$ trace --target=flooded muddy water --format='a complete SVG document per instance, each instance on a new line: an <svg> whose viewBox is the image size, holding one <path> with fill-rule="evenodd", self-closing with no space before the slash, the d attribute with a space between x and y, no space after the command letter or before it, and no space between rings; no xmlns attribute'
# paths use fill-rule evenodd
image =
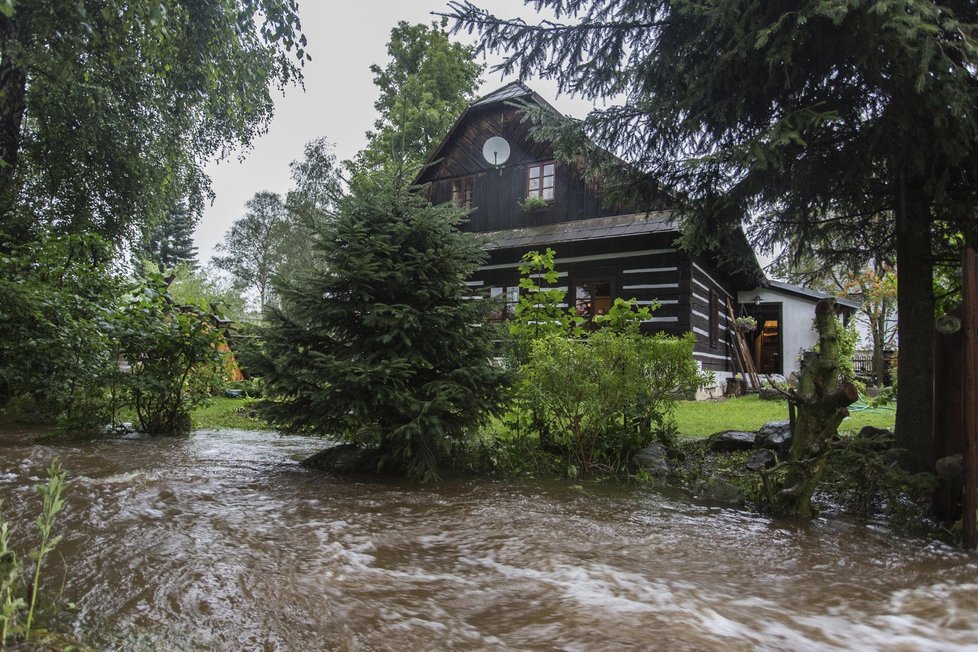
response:
<svg viewBox="0 0 978 652"><path fill-rule="evenodd" d="M64 591L63 601L77 605L61 622L98 648L131 650L622 650L824 650L847 649L928 650L978 649L978 560L940 545L897 537L880 526L834 519L792 524L737 511L709 507L647 489L532 482L447 481L431 488L385 481L341 479L305 470L296 461L324 446L312 438L227 430L198 432L186 439L106 438L97 441L37 443L24 433L0 434L0 496L22 549L28 542L39 501L33 488L55 456L70 474L66 509L56 529L66 535L45 576L47 594Z"/></svg>

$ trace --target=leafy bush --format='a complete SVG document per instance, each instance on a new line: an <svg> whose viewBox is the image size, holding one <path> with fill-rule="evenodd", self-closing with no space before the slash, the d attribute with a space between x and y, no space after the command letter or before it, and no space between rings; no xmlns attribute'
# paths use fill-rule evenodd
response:
<svg viewBox="0 0 978 652"><path fill-rule="evenodd" d="M592 322L599 327L621 333L633 331L637 332L642 321L650 319L652 311L658 308L661 304L654 302L647 306L639 307L635 299L625 300L617 297L606 315L595 315Z"/></svg>
<svg viewBox="0 0 978 652"><path fill-rule="evenodd" d="M73 430L92 430L115 421L119 409L134 407L143 430L154 433L186 431L189 427L189 411L205 397L211 387L221 382L221 355L216 348L222 338L203 311L180 307L168 297L166 280L159 273L149 272L140 286L119 276L112 267L112 245L96 235L42 236L38 240L18 246L0 243L0 408L31 401L34 412ZM123 373L119 362L128 360L131 371Z"/></svg>
<svg viewBox="0 0 978 652"><path fill-rule="evenodd" d="M603 330L594 333L586 340L570 339L552 335L533 342L530 359L523 369L522 393L528 402L540 410L549 436L572 466L585 476L597 469L620 470L634 453L653 439L653 426L661 424L679 396L694 391L706 381L692 358L694 339L692 335L676 338L661 334L653 337L642 336L635 329L621 333Z"/></svg>
<svg viewBox="0 0 978 652"><path fill-rule="evenodd" d="M545 252L529 251L522 257L519 269L521 276L519 283L520 294L514 317L509 323L508 331L512 339L510 350L510 363L515 369L527 361L533 341L552 335L579 337L583 335L585 320L569 309L561 306L565 299L566 291L552 286L559 279L555 266L555 252L549 248Z"/></svg>
<svg viewBox="0 0 978 652"><path fill-rule="evenodd" d="M16 397L30 397L41 413L63 418L73 425L85 428L105 423L109 408L103 387L115 368L112 339L103 327L111 317L125 285L111 269L112 249L108 242L94 235L42 236L36 241L16 246L0 244L0 408Z"/></svg>
<svg viewBox="0 0 978 652"><path fill-rule="evenodd" d="M152 434L176 434L190 432L190 411L209 398L214 387L223 383L224 355L218 350L223 337L208 314L192 308L178 306L166 295L166 282L160 274L149 274L141 293L133 297L115 319L113 331L120 345L119 353L129 364L129 372L118 377L130 397L142 431Z"/></svg>

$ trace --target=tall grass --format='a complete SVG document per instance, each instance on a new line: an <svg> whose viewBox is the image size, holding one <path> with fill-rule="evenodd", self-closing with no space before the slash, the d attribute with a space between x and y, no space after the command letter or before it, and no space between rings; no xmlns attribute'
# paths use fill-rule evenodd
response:
<svg viewBox="0 0 978 652"><path fill-rule="evenodd" d="M11 530L9 525L0 513L0 647L5 647L9 639L22 635L24 641L29 641L34 620L42 568L47 555L51 553L62 539L60 535L53 536L53 530L57 516L64 506L63 494L66 476L58 460L53 460L48 469L48 481L36 488L42 499L42 510L35 522L40 534L39 543L28 554L35 563L30 581L28 601L20 594L19 587L22 581L23 566L15 552L9 546ZM19 627L19 617L26 607L27 612L24 627Z"/></svg>

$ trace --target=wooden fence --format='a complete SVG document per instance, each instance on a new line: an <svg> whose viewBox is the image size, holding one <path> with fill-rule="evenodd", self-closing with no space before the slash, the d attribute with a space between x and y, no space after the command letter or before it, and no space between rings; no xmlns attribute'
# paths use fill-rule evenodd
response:
<svg viewBox="0 0 978 652"><path fill-rule="evenodd" d="M859 350L854 353L853 360L855 374L862 380L870 384L875 384L876 375L874 367L873 352L870 350ZM892 376L891 372L896 358L896 352L892 350L885 350L883 354L884 380L884 385L888 386L892 385Z"/></svg>

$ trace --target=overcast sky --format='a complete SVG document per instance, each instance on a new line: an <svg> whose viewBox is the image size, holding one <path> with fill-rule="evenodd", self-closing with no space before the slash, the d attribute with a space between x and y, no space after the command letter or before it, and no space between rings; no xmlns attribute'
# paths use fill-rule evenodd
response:
<svg viewBox="0 0 978 652"><path fill-rule="evenodd" d="M294 87L276 98L274 118L266 134L255 141L251 149L207 167L217 199L205 211L195 237L201 263L209 261L217 244L232 222L244 213L244 203L258 190L269 190L283 194L290 189L289 163L301 157L304 143L323 136L334 143L339 160L351 159L365 144L365 134L377 117L373 105L378 96L368 66L387 62L386 47L391 28L400 20L429 23L436 18L430 12L446 10L445 0L365 0L337 3L320 0L299 0L302 26L309 42L307 50L314 58L304 67L305 89ZM526 80L528 84L565 114L583 117L590 105L578 99L556 96L556 86L550 81ZM502 16L520 15L536 21L535 14L518 0L483 0L482 5ZM480 95L514 80L486 71ZM458 39L470 43L474 38L463 34Z"/></svg>

